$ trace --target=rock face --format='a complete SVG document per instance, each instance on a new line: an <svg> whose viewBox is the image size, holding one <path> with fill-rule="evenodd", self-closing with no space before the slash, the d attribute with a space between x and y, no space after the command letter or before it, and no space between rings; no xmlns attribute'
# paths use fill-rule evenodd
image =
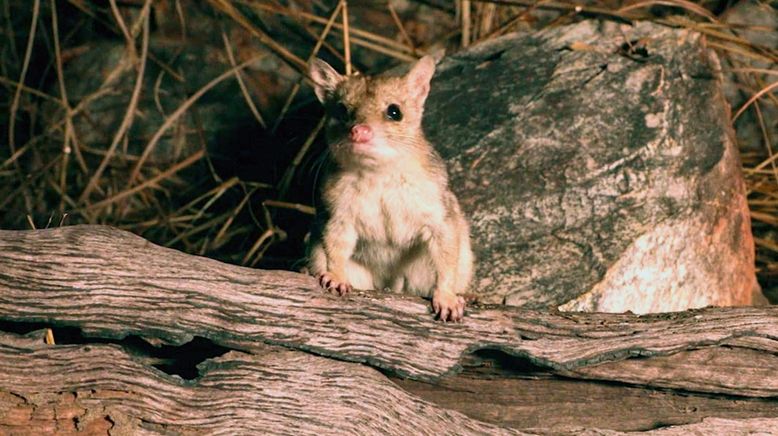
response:
<svg viewBox="0 0 778 436"><path fill-rule="evenodd" d="M424 125L430 139L448 162L452 185L472 223L473 240L478 262L473 289L480 301L537 308L640 313L681 310L711 305L749 305L758 289L754 268L754 247L739 160L729 125L729 110L722 97L718 60L695 33L641 22L634 26L584 22L534 34L510 35L443 59L432 84Z"/></svg>

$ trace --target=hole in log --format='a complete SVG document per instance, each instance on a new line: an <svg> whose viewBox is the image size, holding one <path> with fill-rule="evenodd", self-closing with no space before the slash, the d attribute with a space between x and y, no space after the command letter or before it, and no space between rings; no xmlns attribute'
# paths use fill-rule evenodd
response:
<svg viewBox="0 0 778 436"><path fill-rule="evenodd" d="M542 428L551 433L576 433L570 429L593 428L620 431L648 431L669 426L697 423L710 416L735 419L742 418L773 417L778 413L778 402L771 399L746 398L693 393L682 391L636 386L618 382L569 379L554 374L551 370L538 365L524 357L511 355L497 348L483 348L462 357L462 372L431 383L408 380L390 376L391 380L406 391L443 408L460 412L474 419L526 431Z"/></svg>
<svg viewBox="0 0 778 436"><path fill-rule="evenodd" d="M566 379L549 374L537 374L533 377L523 376L504 377L492 374L487 376L469 373L447 377L433 384L395 378L390 379L407 392L446 409L457 411L477 420L526 431L542 428L551 433L568 433L570 429L593 428L618 431L647 431L674 425L698 423L708 417L739 419L777 416L778 402L768 399L747 399L654 389L613 383Z"/></svg>
<svg viewBox="0 0 778 436"><path fill-rule="evenodd" d="M536 364L525 358L509 354L499 349L493 348L483 348L463 356L460 363L463 368L463 373L477 375L530 376L537 376L541 374L549 374L548 369Z"/></svg>
<svg viewBox="0 0 778 436"><path fill-rule="evenodd" d="M121 340L99 337L85 336L79 328L52 326L43 323L0 321L0 331L18 334L25 334L44 329L52 329L56 345L113 344L121 346L127 353L152 366L170 375L175 375L189 381L199 376L197 366L207 359L217 357L227 353L230 349L216 344L206 338L196 337L188 343L178 346L164 345L156 346L151 344L138 336L129 336Z"/></svg>

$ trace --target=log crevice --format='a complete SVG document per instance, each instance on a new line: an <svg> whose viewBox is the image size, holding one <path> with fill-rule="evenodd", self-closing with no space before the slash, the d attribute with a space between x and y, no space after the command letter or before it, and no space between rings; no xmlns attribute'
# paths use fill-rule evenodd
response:
<svg viewBox="0 0 778 436"><path fill-rule="evenodd" d="M239 433L259 430L251 422L320 431L342 422L354 432L440 432L441 426L456 424L470 434L532 430L537 433L600 431L594 408L600 402L620 411L621 421L602 420L605 429L646 431L654 424L629 410L649 410L659 423L687 426L687 430L711 428L710 424L757 430L767 416L778 416L778 339L778 307L710 309L651 315L544 312L507 307L473 305L462 324L435 323L424 299L374 292L358 292L344 299L323 293L313 278L290 272L247 269L158 247L137 236L103 226L76 226L38 231L0 231L0 322L36 322L43 326L73 328L95 343L19 348L23 341L1 332L0 373L17 375L0 379L0 417L46 412L35 428L55 429L54 407L93 411L95 429L114 423L119 428L193 432L206 422L224 426L226 421L209 413L242 418L229 429ZM195 376L187 380L154 369L154 355L139 358L119 344L139 337L153 346L178 352L195 338L204 338L225 352L198 363ZM212 411L185 412L179 402L192 400L191 407L200 407L212 397L228 401L218 383L243 384L245 392L230 392L242 401L263 406L233 409L217 403ZM337 401L337 412L299 400L289 405L286 395L297 388L321 402ZM15 392L30 400L30 392L42 394L47 400L27 407L4 395ZM563 403L569 420L556 420L543 410L556 410L544 397ZM60 394L84 391L77 406ZM125 367L118 372L105 371L114 361ZM361 422L340 410L358 410ZM147 406L148 402L163 404L164 413ZM657 398L674 405L672 410L664 410ZM140 390L131 377L149 382ZM607 399L625 395L624 405ZM295 423L298 416L307 416L306 424ZM569 397L554 396L558 388ZM708 421L710 415L727 421ZM98 357L85 360L84 352ZM24 372L23 367L41 371Z"/></svg>
<svg viewBox="0 0 778 436"><path fill-rule="evenodd" d="M22 336L0 332L0 371L4 376L0 381L0 393L11 392L22 401L0 403L0 429L16 434L40 434L41 426L69 434L82 422L82 429L91 428L106 420L112 422L119 434L135 434L140 428L163 433L256 434L260 432L299 434L317 434L323 429L338 425L339 431L356 434L374 433L382 430L387 434L436 434L438 429L453 426L465 434L520 434L514 430L472 419L458 412L446 410L405 392L379 373L363 365L335 361L277 347L266 347L262 353L249 354L235 351L205 361L199 365L200 375L196 380L184 380L155 369L132 358L120 346L112 344L66 345L48 346L43 341L46 332L36 331ZM24 432L31 424L34 431Z"/></svg>
<svg viewBox="0 0 778 436"><path fill-rule="evenodd" d="M249 351L270 343L345 361L364 363L402 377L433 382L461 371L462 356L484 348L497 348L567 376L576 376L587 368L636 356L659 358L695 348L747 340L757 349L772 352L778 345L778 308L705 309L659 315L595 314L544 312L502 307L472 307L464 324L444 324L433 321L425 301L415 298L364 291L343 299L321 292L311 277L285 271L264 271L238 267L160 247L127 232L100 226L78 226L28 232L0 231L0 251L8 254L0 259L0 319L34 321L81 328L86 335L118 338L136 335L179 346L199 335L227 348ZM776 388L760 389L761 380L750 380L758 396L776 396ZM688 390L709 391L705 379L687 383Z"/></svg>

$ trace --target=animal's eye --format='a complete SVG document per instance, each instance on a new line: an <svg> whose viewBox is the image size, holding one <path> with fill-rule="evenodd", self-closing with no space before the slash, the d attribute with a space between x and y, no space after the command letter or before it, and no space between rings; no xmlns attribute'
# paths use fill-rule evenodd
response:
<svg viewBox="0 0 778 436"><path fill-rule="evenodd" d="M330 112L331 116L340 121L344 122L348 120L349 114L348 108L342 102L338 102L338 103L332 106Z"/></svg>
<svg viewBox="0 0 778 436"><path fill-rule="evenodd" d="M398 122L402 120L403 116L399 106L396 104L391 104L387 107L386 111L386 115L388 119Z"/></svg>

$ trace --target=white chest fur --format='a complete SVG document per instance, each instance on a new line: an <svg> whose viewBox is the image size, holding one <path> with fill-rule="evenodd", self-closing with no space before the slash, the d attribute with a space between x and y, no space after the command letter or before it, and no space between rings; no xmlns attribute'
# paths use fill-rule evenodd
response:
<svg viewBox="0 0 778 436"><path fill-rule="evenodd" d="M441 189L434 181L415 172L369 173L354 172L342 175L331 192L335 193L331 206L334 214L345 214L340 217L350 220L357 234L357 249L354 255L363 263L384 267L399 261L405 253L417 246L429 233L429 226L442 220L445 214Z"/></svg>

